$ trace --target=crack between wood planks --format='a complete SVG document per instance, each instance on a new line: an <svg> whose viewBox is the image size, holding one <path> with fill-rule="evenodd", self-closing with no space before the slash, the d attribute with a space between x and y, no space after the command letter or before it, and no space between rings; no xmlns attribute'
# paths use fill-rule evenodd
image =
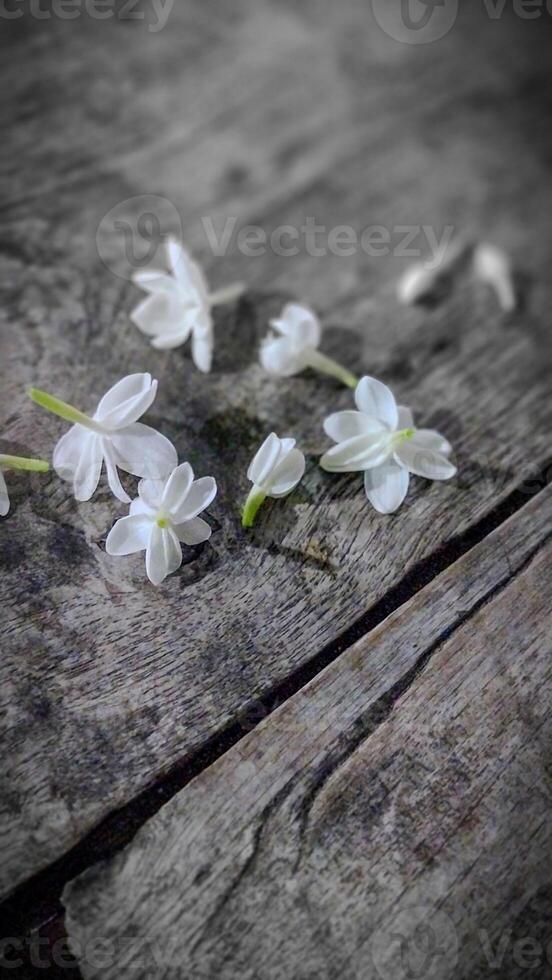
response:
<svg viewBox="0 0 552 980"><path fill-rule="evenodd" d="M207 740L203 746L185 757L168 772L118 810L112 812L71 849L50 865L19 885L0 905L0 913L5 923L4 935L21 935L62 917L61 893L66 883L100 860L109 859L131 841L140 827L194 778L220 758L275 710L300 690L352 645L378 625L523 507L531 498L523 484L511 492L501 503L475 525L446 543L433 554L419 562L378 602L343 633L285 679L265 693L254 704L256 718L246 727L240 719L246 715L249 706L244 706L237 719ZM382 712L385 699L397 700L423 667L435 649L434 645L420 657L416 665L378 703ZM543 466L533 485L539 484L538 493L549 484L552 471L552 459ZM435 642L441 643L464 622L461 618ZM468 613L467 618L493 597L494 591Z"/></svg>
<svg viewBox="0 0 552 980"><path fill-rule="evenodd" d="M355 732L351 738L347 738L344 747L333 754L333 758L325 760L308 792L302 799L299 814L299 847L297 856L293 866L293 872L297 871L303 857L311 812L316 801L330 780L390 717L398 701L406 694L426 668L435 653L445 643L460 629L491 602L524 572L541 550L552 538L551 529L514 570L507 561L508 572L490 590L468 610L460 612L455 621L447 626L420 655L415 662L400 679L370 705L369 709L355 720Z"/></svg>

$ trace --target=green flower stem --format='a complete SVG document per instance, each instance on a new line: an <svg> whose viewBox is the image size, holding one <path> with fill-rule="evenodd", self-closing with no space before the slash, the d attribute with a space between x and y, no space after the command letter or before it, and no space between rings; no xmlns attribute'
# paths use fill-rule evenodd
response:
<svg viewBox="0 0 552 980"><path fill-rule="evenodd" d="M34 388L29 388L28 393L29 397L37 404L52 413L72 423L81 425L96 432L101 432L101 426L88 416L72 406L53 396L41 390Z"/></svg>
<svg viewBox="0 0 552 980"><path fill-rule="evenodd" d="M308 360L308 365L314 369L320 372L335 378L348 387L352 388L356 388L359 379L337 362L317 350L311 350Z"/></svg>
<svg viewBox="0 0 552 980"><path fill-rule="evenodd" d="M238 299L245 291L246 287L244 283L238 283L240 282L222 288L209 295L209 301L211 306L216 306L232 302Z"/></svg>
<svg viewBox="0 0 552 980"><path fill-rule="evenodd" d="M242 527L249 528L253 526L258 511L266 497L266 493L254 484L247 498L243 508L242 519Z"/></svg>
<svg viewBox="0 0 552 980"><path fill-rule="evenodd" d="M43 460L14 456L6 454L0 454L0 467L15 470L23 470L33 472L47 472L50 468L49 462Z"/></svg>

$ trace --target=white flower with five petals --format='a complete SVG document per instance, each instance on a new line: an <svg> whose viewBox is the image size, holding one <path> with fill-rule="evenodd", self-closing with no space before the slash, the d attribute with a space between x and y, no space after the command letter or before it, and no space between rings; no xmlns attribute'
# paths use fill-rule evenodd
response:
<svg viewBox="0 0 552 980"><path fill-rule="evenodd" d="M309 367L336 378L349 387L356 387L357 378L332 359L321 353L318 349L322 334L320 322L314 312L306 306L295 303L285 305L280 318L269 321L273 332L266 337L262 343L260 351L260 362L266 372L275 376L289 377L297 374Z"/></svg>
<svg viewBox="0 0 552 980"><path fill-rule="evenodd" d="M106 467L109 486L116 497L123 502L130 503L130 498L120 483L118 468L135 476L162 479L177 465L177 453L171 442L162 434L138 421L154 401L157 391L157 381L152 379L150 374L134 374L124 378L113 386L100 401L93 416L89 416L55 397L37 389L30 389L29 394L33 401L57 415L75 424L59 441L54 451L53 466L62 479L72 482L75 498L79 501L88 501L96 490L104 462Z"/></svg>
<svg viewBox="0 0 552 980"><path fill-rule="evenodd" d="M146 550L146 571L149 579L156 586L161 584L167 576L179 568L182 561L181 541L189 546L197 545L209 539L211 532L210 526L198 515L208 507L217 493L216 481L210 476L195 480L192 468L187 462L176 467L166 481L141 480L138 489L138 497L131 503L129 515L117 521L111 530L106 541L106 550L109 555L116 556L128 555Z"/></svg>
<svg viewBox="0 0 552 980"><path fill-rule="evenodd" d="M456 467L447 459L453 449L445 438L433 430L415 429L411 409L397 405L391 390L381 382L369 377L363 377L356 388L355 399L358 411L342 411L329 416L324 423L324 431L337 443L321 458L320 465L329 472L347 472L364 471L366 495L378 513L387 514L395 512L404 500L408 489L410 473L432 480L448 480L456 474Z"/></svg>
<svg viewBox="0 0 552 980"><path fill-rule="evenodd" d="M166 244L167 261L171 273L152 269L137 271L132 280L149 294L135 309L131 315L132 320L140 330L151 338L151 345L159 349L175 349L192 337L192 357L198 369L205 373L210 372L214 342L211 311L214 306L231 301L239 297L245 288L240 283L210 294L208 285L201 269L179 242L170 237Z"/></svg>
<svg viewBox="0 0 552 980"><path fill-rule="evenodd" d="M305 472L305 459L303 453L297 448L295 438L279 438L275 433L271 433L259 448L248 469L247 477L253 484L243 509L242 524L245 528L253 526L257 511L267 496L277 498L285 496L291 492L300 481Z"/></svg>

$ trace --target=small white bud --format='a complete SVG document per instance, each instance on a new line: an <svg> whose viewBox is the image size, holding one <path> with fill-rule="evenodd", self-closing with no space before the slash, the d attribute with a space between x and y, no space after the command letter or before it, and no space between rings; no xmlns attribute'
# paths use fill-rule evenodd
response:
<svg viewBox="0 0 552 980"><path fill-rule="evenodd" d="M474 253L474 272L477 279L491 287L495 292L502 309L507 312L514 310L517 304L511 262L507 254L499 248L493 245L485 243L477 246Z"/></svg>

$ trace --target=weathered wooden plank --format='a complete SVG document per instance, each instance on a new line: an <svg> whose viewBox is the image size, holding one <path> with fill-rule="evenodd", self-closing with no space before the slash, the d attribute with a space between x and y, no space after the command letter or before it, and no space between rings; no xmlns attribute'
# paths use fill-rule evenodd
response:
<svg viewBox="0 0 552 980"><path fill-rule="evenodd" d="M543 940L534 927L550 889L549 853L552 840L550 757L552 726L550 718L552 593L550 531L552 491L546 490L370 633L174 798L140 830L132 844L112 861L95 867L65 888L66 925L85 978L96 976L94 957L105 954L100 975L107 980L120 975L235 978L342 977L348 980L489 977L494 956L501 976L514 976L522 939ZM532 960L545 959L542 945Z"/></svg>
<svg viewBox="0 0 552 980"><path fill-rule="evenodd" d="M235 22L220 9L212 43L206 4L177 5L175 29L144 39L140 25L65 23L32 24L33 45L26 57L16 42L2 63L28 111L3 110L18 127L4 187L10 195L0 223L6 284L2 300L0 417L6 450L41 452L52 446L64 428L26 402L24 388L34 382L86 407L123 373L148 369L161 381L152 419L199 471L216 475L221 491L211 514L217 529L209 546L191 554L185 567L157 593L146 584L141 561L107 559L102 542L118 510L105 490L88 506L77 506L55 476L38 482L29 497L27 478L12 480L13 513L0 529L1 595L5 615L0 677L5 704L4 753L9 762L2 798L3 892L61 854L107 813L128 800L334 640L419 564L483 518L550 455L548 256L552 237L545 200L550 149L543 55L547 32L507 20L491 24L477 12L462 14L457 32L421 51L376 35L365 5L350 1L335 17L331 3L323 8L244 4ZM185 351L170 356L150 350L127 319L137 292L102 266L94 249L97 224L116 201L149 191L168 196L184 219L187 239L207 257L200 219L204 215L300 226L310 214L325 226L430 224L439 234L449 222L471 237L496 237L533 271L523 311L505 321L491 296L465 279L439 309L400 311L391 286L405 259L271 254L251 261L236 251L208 263L215 284L237 275L256 287L239 306L217 318L217 350L212 377L194 374ZM325 444L320 423L327 412L348 405L350 394L308 375L285 384L266 381L256 363L255 346L283 298L294 291L317 304L330 328L326 342L349 366L380 375L414 406L420 421L443 429L457 446L461 477L449 487L418 484L398 518L384 521L368 511L358 478L331 479L315 467ZM311 463L304 483L290 501L266 508L253 535L240 532L238 514L249 457L270 428L296 434ZM35 72L63 93L63 105L27 87ZM500 110L506 103L517 121L515 129ZM489 138L483 149L473 138L474 128ZM193 49L187 59L180 44L184 35ZM467 44L475 72L465 72ZM58 76L58 46L67 52Z"/></svg>

